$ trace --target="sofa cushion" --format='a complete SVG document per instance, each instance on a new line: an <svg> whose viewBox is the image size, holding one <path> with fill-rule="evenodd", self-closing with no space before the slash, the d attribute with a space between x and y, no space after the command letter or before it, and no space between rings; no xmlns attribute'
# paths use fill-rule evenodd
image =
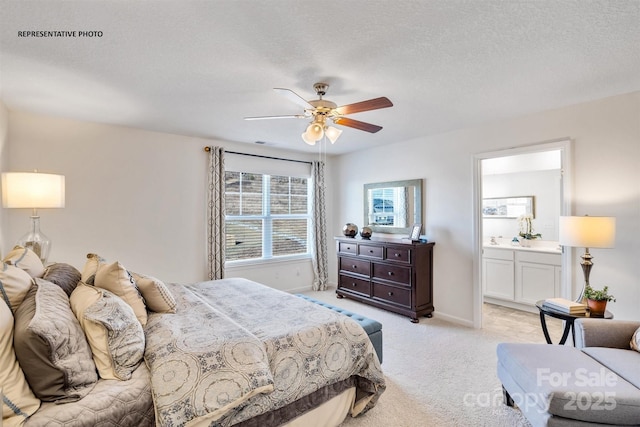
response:
<svg viewBox="0 0 640 427"><path fill-rule="evenodd" d="M11 310L12 314L16 310L23 300L32 285L32 277L25 271L15 266L3 262L0 268L0 296Z"/></svg>
<svg viewBox="0 0 640 427"><path fill-rule="evenodd" d="M15 246L5 257L2 261L13 265L24 270L32 277L42 277L44 273L45 268L39 256L34 252L31 249L20 246Z"/></svg>
<svg viewBox="0 0 640 427"><path fill-rule="evenodd" d="M561 345L509 343L502 343L497 346L498 364L498 374L503 383L514 383L520 388L521 395L509 389L509 391L516 404L537 405L535 411L541 413L548 412L554 416L588 422L619 425L640 425L640 390L578 349ZM502 378L506 374L511 378Z"/></svg>
<svg viewBox="0 0 640 427"><path fill-rule="evenodd" d="M78 400L87 395L97 380L96 368L92 358L92 354L81 326L71 310L68 295L57 285L36 277L34 284L21 304L15 312L14 345L18 360L35 395L43 401L69 402Z"/></svg>
<svg viewBox="0 0 640 427"><path fill-rule="evenodd" d="M2 420L1 424L8 426L20 425L32 414L39 408L40 402L35 396L29 387L15 354L13 344L14 332L13 334L14 320L11 310L4 301L0 301L0 385L2 385L2 398L0 405L2 409Z"/></svg>
<svg viewBox="0 0 640 427"><path fill-rule="evenodd" d="M64 263L54 263L46 268L46 269L42 278L61 287L69 297L81 279L81 274L74 266Z"/></svg>
<svg viewBox="0 0 640 427"><path fill-rule="evenodd" d="M636 387L640 389L640 353L634 351L614 348L594 347L588 347L581 350L586 354L602 364Z"/></svg>
<svg viewBox="0 0 640 427"><path fill-rule="evenodd" d="M92 351L93 358L101 378L108 379L128 380L134 370L138 367L142 360L145 346L145 336L141 325L130 306L117 296L107 290L85 284L81 282L73 292L70 299L72 310L82 326Z"/></svg>

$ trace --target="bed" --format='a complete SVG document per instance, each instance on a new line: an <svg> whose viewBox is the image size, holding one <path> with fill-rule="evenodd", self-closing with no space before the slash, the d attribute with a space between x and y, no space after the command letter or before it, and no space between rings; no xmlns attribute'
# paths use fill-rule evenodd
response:
<svg viewBox="0 0 640 427"><path fill-rule="evenodd" d="M57 425L214 426L324 426L340 424L346 416L357 416L371 409L385 390L385 381L376 353L366 333L356 321L306 300L246 279L231 278L190 284L164 284L175 305L175 313L159 313L146 309L143 333L143 359L131 364L127 379L105 379L97 363L100 378L85 396L70 403L39 402L39 408L26 419L25 426ZM71 295L71 307L77 290L100 292L114 300L121 299L107 291L80 282ZM41 292L52 287L43 279L34 279ZM10 420L6 425L19 425L15 418ZM115 310L110 316L119 317Z"/></svg>
<svg viewBox="0 0 640 427"><path fill-rule="evenodd" d="M333 414L336 407L346 407L339 397L346 399L349 414L355 416L372 408L385 388L384 378L376 355L370 340L360 325L352 319L294 296L245 279L233 278L188 285L168 285L178 304L177 314L151 314L145 330L147 341L145 360L150 370L158 425L208 425L212 422L221 426L237 425L252 426L281 425L294 420L302 413L327 402Z"/></svg>

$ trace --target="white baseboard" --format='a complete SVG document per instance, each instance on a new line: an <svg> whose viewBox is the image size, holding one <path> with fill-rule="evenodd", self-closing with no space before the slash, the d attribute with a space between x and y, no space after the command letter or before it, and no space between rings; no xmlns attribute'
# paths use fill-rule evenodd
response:
<svg viewBox="0 0 640 427"><path fill-rule="evenodd" d="M450 315L445 313L434 311L433 313L433 317L453 323L472 328L474 327L474 325L473 321L467 319L459 318L460 317Z"/></svg>

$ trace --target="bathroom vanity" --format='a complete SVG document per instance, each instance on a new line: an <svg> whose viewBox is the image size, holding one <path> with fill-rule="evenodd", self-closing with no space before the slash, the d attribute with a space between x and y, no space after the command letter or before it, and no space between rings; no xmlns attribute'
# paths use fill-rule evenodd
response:
<svg viewBox="0 0 640 427"><path fill-rule="evenodd" d="M535 305L536 301L547 298L560 296L561 276L561 251L556 242L548 242L538 245L532 244L528 247L518 246L513 246L509 243L499 243L495 244L487 243L483 246L482 267L482 281L484 300L486 302L537 313Z"/></svg>

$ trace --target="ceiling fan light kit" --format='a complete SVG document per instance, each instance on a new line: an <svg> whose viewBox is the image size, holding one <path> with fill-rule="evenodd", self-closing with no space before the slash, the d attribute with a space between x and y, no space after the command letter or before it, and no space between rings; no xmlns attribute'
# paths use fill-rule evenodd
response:
<svg viewBox="0 0 640 427"><path fill-rule="evenodd" d="M329 85L325 83L317 83L313 85L319 99L308 101L289 89L281 88L274 88L274 90L304 108L304 114L272 116L245 117L245 120L277 119L286 118L313 118L309 125L301 136L304 142L313 146L326 135L333 145L340 136L343 130L327 125L327 118L335 124L349 127L371 133L378 132L383 127L345 117L345 115L384 108L394 106L388 98L382 97L338 107L335 103L322 98L326 93Z"/></svg>

